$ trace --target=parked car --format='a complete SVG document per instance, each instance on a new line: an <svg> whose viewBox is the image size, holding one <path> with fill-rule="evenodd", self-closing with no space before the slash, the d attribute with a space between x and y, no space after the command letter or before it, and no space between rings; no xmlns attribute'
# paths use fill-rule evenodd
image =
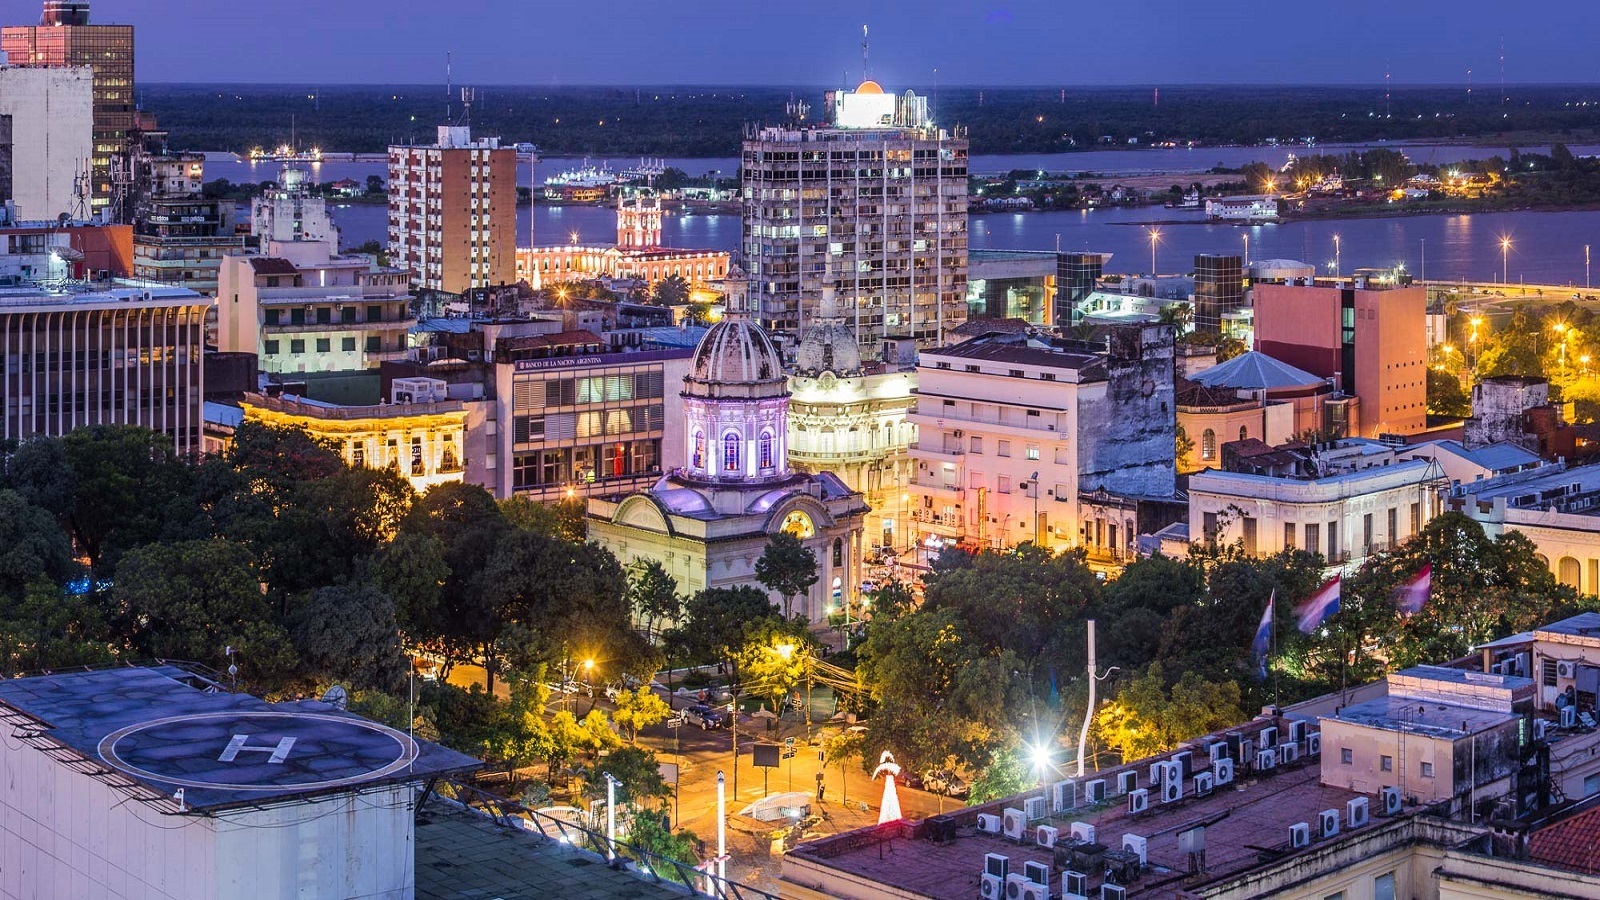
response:
<svg viewBox="0 0 1600 900"><path fill-rule="evenodd" d="M697 725L704 730L708 730L723 727L727 724L726 715L720 711L704 704L697 704L684 709L684 721L692 725Z"/></svg>
<svg viewBox="0 0 1600 900"><path fill-rule="evenodd" d="M604 688L604 696L607 701L614 703L619 695L624 692L631 690L629 687L615 683L607 683Z"/></svg>
<svg viewBox="0 0 1600 900"><path fill-rule="evenodd" d="M956 799L965 798L970 793L970 787L954 772L947 770L931 770L923 774L922 781L924 789L937 794L942 794Z"/></svg>

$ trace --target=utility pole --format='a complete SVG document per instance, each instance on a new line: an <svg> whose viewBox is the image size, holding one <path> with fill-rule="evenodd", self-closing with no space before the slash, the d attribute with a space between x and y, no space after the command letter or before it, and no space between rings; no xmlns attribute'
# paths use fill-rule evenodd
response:
<svg viewBox="0 0 1600 900"><path fill-rule="evenodd" d="M1097 674L1095 650L1095 620L1091 619L1087 623L1088 655L1087 673L1088 677L1088 698L1084 720L1080 734L1078 749L1077 777L1081 778L1085 773L1085 760L1087 748L1087 738L1095 710L1097 681L1102 680L1118 669L1115 665L1102 674Z"/></svg>
<svg viewBox="0 0 1600 900"><path fill-rule="evenodd" d="M720 770L717 774L717 845L718 849L716 875L717 883L714 896L726 896L726 807L725 776Z"/></svg>

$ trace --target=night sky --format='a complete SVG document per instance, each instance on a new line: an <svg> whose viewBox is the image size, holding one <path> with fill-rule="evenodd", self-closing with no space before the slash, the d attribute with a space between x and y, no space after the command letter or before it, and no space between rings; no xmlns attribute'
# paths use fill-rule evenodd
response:
<svg viewBox="0 0 1600 900"><path fill-rule="evenodd" d="M1395 83L1465 84L1470 67L1474 86L1498 83L1500 43L1504 38L1507 82L1600 82L1600 2L1555 0L1519 5L1496 0L1460 0L1454 3L1378 0L1208 2L1204 0L1011 0L1002 3L953 0L810 0L789 3L759 0L313 0L93 0L93 20L137 25L138 78L147 82L420 83L442 81L445 50L454 51L456 82L464 84L651 84L832 85L859 77L861 24L872 26L871 74L891 88L931 83L935 66L944 85L994 85L1314 83L1382 84L1386 64ZM36 0L0 0L0 11L8 24L37 22Z"/></svg>

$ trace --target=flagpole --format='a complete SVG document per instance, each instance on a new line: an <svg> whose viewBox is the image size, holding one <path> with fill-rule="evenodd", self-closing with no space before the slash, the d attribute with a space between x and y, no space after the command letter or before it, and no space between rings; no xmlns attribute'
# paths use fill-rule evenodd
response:
<svg viewBox="0 0 1600 900"><path fill-rule="evenodd" d="M1272 657L1276 655L1277 633L1276 624L1275 591L1269 599L1269 605L1272 609L1271 614L1271 650L1269 654L1269 666ZM1273 665L1272 670L1274 689L1274 707L1279 706L1279 678L1277 669Z"/></svg>

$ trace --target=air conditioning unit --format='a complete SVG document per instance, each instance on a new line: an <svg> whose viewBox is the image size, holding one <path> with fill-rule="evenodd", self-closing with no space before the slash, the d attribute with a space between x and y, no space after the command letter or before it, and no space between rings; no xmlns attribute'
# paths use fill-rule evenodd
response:
<svg viewBox="0 0 1600 900"><path fill-rule="evenodd" d="M1095 843L1096 834L1096 830L1093 824L1081 822L1073 822L1070 826L1070 835L1073 840L1085 843Z"/></svg>
<svg viewBox="0 0 1600 900"><path fill-rule="evenodd" d="M1144 812L1148 809L1149 795L1148 789L1142 788L1131 790L1128 794L1128 810L1130 814L1135 814Z"/></svg>
<svg viewBox="0 0 1600 900"><path fill-rule="evenodd" d="M1050 809L1048 800L1043 796L1024 798L1024 811L1028 822L1033 822L1045 818L1049 815Z"/></svg>
<svg viewBox="0 0 1600 900"><path fill-rule="evenodd" d="M1009 873L1009 857L999 854L990 853L985 855L985 873L994 877L1003 883Z"/></svg>
<svg viewBox="0 0 1600 900"><path fill-rule="evenodd" d="M1051 869L1048 864L1029 860L1023 863L1023 874L1026 880L1048 892L1048 888L1051 878Z"/></svg>
<svg viewBox="0 0 1600 900"><path fill-rule="evenodd" d="M1133 834L1123 834L1122 839L1122 850L1134 853L1138 856L1140 866L1145 867L1148 862L1148 842L1145 837Z"/></svg>
<svg viewBox="0 0 1600 900"><path fill-rule="evenodd" d="M1550 727L1550 721L1542 719L1536 719L1534 722L1534 731L1536 740L1543 741L1547 739L1547 735Z"/></svg>
<svg viewBox="0 0 1600 900"><path fill-rule="evenodd" d="M1212 767L1215 784L1219 786L1231 784L1234 779L1235 764L1232 759L1225 757L1214 762Z"/></svg>
<svg viewBox="0 0 1600 900"><path fill-rule="evenodd" d="M1017 873L1009 874L1005 882L1005 900L1022 900L1024 886L1030 884L1024 875Z"/></svg>
<svg viewBox="0 0 1600 900"><path fill-rule="evenodd" d="M1559 711L1559 726L1564 729L1571 729L1575 727L1576 723L1576 707L1573 705L1563 706Z"/></svg>
<svg viewBox="0 0 1600 900"><path fill-rule="evenodd" d="M1050 892L1047 885L1040 884L1030 881L1028 881L1023 884L1020 895L1020 900L1050 900Z"/></svg>
<svg viewBox="0 0 1600 900"><path fill-rule="evenodd" d="M1311 838L1310 827L1308 823L1297 823L1290 826L1289 840L1291 848L1303 848L1309 845Z"/></svg>
<svg viewBox="0 0 1600 900"><path fill-rule="evenodd" d="M1159 786L1165 778L1167 770L1167 765L1165 760L1152 763L1149 767L1149 775L1148 782L1152 787Z"/></svg>
<svg viewBox="0 0 1600 900"><path fill-rule="evenodd" d="M1402 805L1402 798L1401 789L1397 786L1384 786L1380 792L1380 798L1383 816L1394 816L1400 813Z"/></svg>
<svg viewBox="0 0 1600 900"><path fill-rule="evenodd" d="M1126 900L1127 893L1125 887L1109 884L1103 884L1101 891L1101 900Z"/></svg>
<svg viewBox="0 0 1600 900"><path fill-rule="evenodd" d="M1308 756L1316 756L1320 755L1321 749L1321 736L1320 731L1315 731L1307 734L1305 738L1305 754Z"/></svg>
<svg viewBox="0 0 1600 900"><path fill-rule="evenodd" d="M1292 743L1298 743L1304 740L1306 731L1306 722L1297 720L1289 722L1288 727L1288 741Z"/></svg>
<svg viewBox="0 0 1600 900"><path fill-rule="evenodd" d="M1280 761L1280 765L1288 765L1297 761L1299 756L1299 748L1297 744L1291 743L1284 743L1277 748L1279 753Z"/></svg>
<svg viewBox="0 0 1600 900"><path fill-rule="evenodd" d="M1077 786L1075 780L1063 780L1052 784L1050 790L1053 812L1060 813L1077 808Z"/></svg>
<svg viewBox="0 0 1600 900"><path fill-rule="evenodd" d="M1164 803L1172 803L1182 799L1183 793L1183 782L1178 779L1171 779L1163 782L1161 789L1161 801Z"/></svg>
<svg viewBox="0 0 1600 900"><path fill-rule="evenodd" d="M1255 762L1255 770L1259 772L1270 771L1276 767L1277 761L1277 752L1269 747L1258 751Z"/></svg>
<svg viewBox="0 0 1600 900"><path fill-rule="evenodd" d="M1262 729L1259 736L1259 742L1261 747L1266 748L1276 746L1278 729L1274 726L1269 726Z"/></svg>
<svg viewBox="0 0 1600 900"><path fill-rule="evenodd" d="M1503 663L1492 663L1489 669L1489 674L1499 675L1506 675Z"/></svg>
<svg viewBox="0 0 1600 900"><path fill-rule="evenodd" d="M1004 880L986 872L981 878L980 889L981 900L1005 900Z"/></svg>
<svg viewBox="0 0 1600 900"><path fill-rule="evenodd" d="M980 814L977 818L978 829L982 832L993 834L999 834L1001 825L1000 817L990 814Z"/></svg>
<svg viewBox="0 0 1600 900"><path fill-rule="evenodd" d="M1319 837L1323 839L1330 838L1338 834L1340 826L1340 819L1337 810L1333 809L1323 810L1319 815Z"/></svg>
<svg viewBox="0 0 1600 900"><path fill-rule="evenodd" d="M1086 802L1090 804L1096 804L1104 802L1106 798L1106 783L1104 779L1096 779L1086 782L1085 788Z"/></svg>
<svg viewBox="0 0 1600 900"><path fill-rule="evenodd" d="M1003 809L1001 831L1007 837L1019 842L1022 840L1027 820L1023 811L1012 808Z"/></svg>
<svg viewBox="0 0 1600 900"><path fill-rule="evenodd" d="M1361 827L1367 824L1369 820L1369 800L1365 797L1358 797L1347 802L1346 820L1349 828L1353 829Z"/></svg>
<svg viewBox="0 0 1600 900"><path fill-rule="evenodd" d="M1061 882L1062 900L1087 900L1088 884L1088 874L1069 870L1062 874Z"/></svg>
<svg viewBox="0 0 1600 900"><path fill-rule="evenodd" d="M1213 764L1219 760L1228 757L1228 745L1226 741L1215 741L1210 744L1208 748L1211 760Z"/></svg>
<svg viewBox="0 0 1600 900"><path fill-rule="evenodd" d="M1247 765L1250 761L1254 759L1255 749L1254 741L1247 739L1242 739L1239 743L1239 753L1235 760L1238 765L1242 766Z"/></svg>
<svg viewBox="0 0 1600 900"><path fill-rule="evenodd" d="M1125 795L1134 790L1137 786L1137 772L1133 770L1128 770L1117 773L1117 778L1118 794Z"/></svg>
<svg viewBox="0 0 1600 900"><path fill-rule="evenodd" d="M1557 666L1558 677L1564 679L1574 679L1576 676L1576 663L1571 661L1558 661Z"/></svg>
<svg viewBox="0 0 1600 900"><path fill-rule="evenodd" d="M1197 796L1205 796L1210 794L1214 788L1215 780L1213 773L1209 771L1194 774L1194 794Z"/></svg>
<svg viewBox="0 0 1600 900"><path fill-rule="evenodd" d="M1173 755L1170 765L1174 773L1173 777L1180 780L1187 777L1191 773L1192 755L1190 751L1182 751Z"/></svg>
<svg viewBox="0 0 1600 900"><path fill-rule="evenodd" d="M1058 838L1059 831L1055 826L1041 825L1035 830L1035 839L1038 846L1046 848L1054 848Z"/></svg>

